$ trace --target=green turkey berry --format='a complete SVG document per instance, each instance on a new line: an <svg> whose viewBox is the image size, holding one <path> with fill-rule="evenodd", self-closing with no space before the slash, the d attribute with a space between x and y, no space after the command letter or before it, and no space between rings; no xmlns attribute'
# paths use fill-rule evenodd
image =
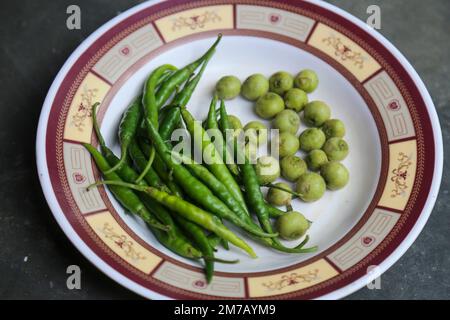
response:
<svg viewBox="0 0 450 320"><path fill-rule="evenodd" d="M252 101L256 100L267 93L269 89L269 82L266 77L261 74L253 74L245 80L242 86L241 91L242 96L247 99Z"/></svg>
<svg viewBox="0 0 450 320"><path fill-rule="evenodd" d="M330 117L331 113L329 106L325 103L321 101L314 101L307 103L304 109L304 120L307 125L315 127L319 127L323 125Z"/></svg>
<svg viewBox="0 0 450 320"><path fill-rule="evenodd" d="M306 93L310 93L314 91L317 87L319 82L317 74L312 70L308 69L306 69L297 74L294 81L295 87L296 87L306 92Z"/></svg>
<svg viewBox="0 0 450 320"><path fill-rule="evenodd" d="M216 87L216 92L219 99L224 100L229 100L233 99L239 95L241 90L241 83L239 79L237 77L229 75L230 76L225 76L223 77L217 82Z"/></svg>
<svg viewBox="0 0 450 320"><path fill-rule="evenodd" d="M293 88L294 80L292 75L288 73L283 71L279 71L272 75L269 80L269 91L272 92L276 93L280 95L284 95L287 91Z"/></svg>

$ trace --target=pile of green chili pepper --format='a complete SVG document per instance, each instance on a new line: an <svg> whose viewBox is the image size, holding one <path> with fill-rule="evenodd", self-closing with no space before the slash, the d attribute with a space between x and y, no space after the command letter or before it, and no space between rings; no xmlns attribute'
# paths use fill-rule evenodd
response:
<svg viewBox="0 0 450 320"><path fill-rule="evenodd" d="M225 141L226 130L230 129L224 103L217 109L217 97L212 98L204 128L187 110L187 106L221 38L220 34L216 41L200 58L180 69L170 64L161 65L152 72L145 83L142 95L136 97L123 114L118 132L121 154L120 159L107 147L101 134L96 115L99 104L93 106L93 120L100 151L90 144L85 144L104 179L88 188L108 185L111 192L123 206L127 210L143 219L158 241L168 249L187 259L204 260L206 278L209 283L213 277L214 262L237 263L215 257L219 243L228 250L228 243L236 246L255 259L256 254L249 244L226 226L225 221L236 226L264 245L280 251L292 253L312 252L315 248L302 248L308 239L295 248L288 248L282 245L272 228L270 218L282 216L284 212L267 204L264 200L252 165L245 159L237 164L233 162L233 148L238 149L236 141ZM192 139L195 147L202 152L207 164L196 163L191 157L172 150L171 135L183 122ZM220 136L213 141L208 135L207 130L221 128ZM194 134L201 134L200 139L195 139ZM253 218L251 214L255 214L259 224ZM241 153L236 151L237 156L242 157Z"/></svg>

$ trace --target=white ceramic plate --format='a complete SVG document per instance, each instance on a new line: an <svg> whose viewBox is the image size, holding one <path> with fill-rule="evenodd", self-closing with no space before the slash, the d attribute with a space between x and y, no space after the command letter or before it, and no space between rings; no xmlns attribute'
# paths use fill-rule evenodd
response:
<svg viewBox="0 0 450 320"><path fill-rule="evenodd" d="M76 247L99 268L119 283L148 298L340 298L358 289L392 265L414 241L429 216L437 194L442 172L442 142L439 124L433 104L421 80L406 60L388 41L355 18L328 4L302 1L171 1L149 2L129 10L100 28L73 53L59 73L48 94L40 119L37 141L38 170L45 196L58 222ZM102 131L108 144L118 152L116 133L121 114L140 89L148 74L158 65L169 62L182 67L206 50L220 31L224 37L188 107L197 118L202 119L206 116L212 89L217 79L226 74L233 74L242 79L257 72L269 75L281 69L294 73L306 68L316 70L320 80L319 88L309 96L310 100L324 100L332 107L332 117L345 121L351 153L344 161L351 174L349 186L337 192L327 192L320 201L308 204L294 201L293 206L314 222L310 231L310 243L320 246L317 253L305 255L288 255L269 250L250 240L258 255L258 259L251 259L235 248L217 253L223 258L240 258L237 265L217 265L214 281L207 286L199 264L178 257L160 245L140 220L127 214L109 193L102 188L88 193L84 188L98 178L98 172L81 142L96 142L92 132L91 103L103 101L99 113ZM239 98L228 103L228 110L244 123L257 118L249 101ZM376 272L368 273L369 266L377 266Z"/></svg>

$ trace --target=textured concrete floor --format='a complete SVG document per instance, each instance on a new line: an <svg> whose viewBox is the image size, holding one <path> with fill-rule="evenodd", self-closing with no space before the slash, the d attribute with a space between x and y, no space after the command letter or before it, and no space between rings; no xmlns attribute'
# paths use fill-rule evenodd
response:
<svg viewBox="0 0 450 320"><path fill-rule="evenodd" d="M138 297L115 283L92 266L70 243L55 222L42 194L36 172L34 150L37 122L44 98L53 79L65 60L78 44L97 28L120 12L140 2L133 0L67 0L49 1L17 0L4 3L0 12L0 39L2 43L0 50L0 128L0 169L0 294L0 299L133 299ZM444 141L449 141L450 131L450 54L450 1L444 0L344 0L331 2L364 20L367 18L366 9L369 4L378 4L382 11L382 33L407 57L427 85L438 111L443 129ZM353 299L435 299L450 298L450 279L447 272L450 267L450 253L448 236L450 223L449 164L446 160L440 196L428 223L416 242L396 264L381 277L381 290L362 289L347 298ZM66 9L69 4L78 4L82 9L82 30L69 32L65 27ZM78 264L82 270L82 289L71 291L66 288L66 267L72 264ZM450 151L445 148L446 157Z"/></svg>

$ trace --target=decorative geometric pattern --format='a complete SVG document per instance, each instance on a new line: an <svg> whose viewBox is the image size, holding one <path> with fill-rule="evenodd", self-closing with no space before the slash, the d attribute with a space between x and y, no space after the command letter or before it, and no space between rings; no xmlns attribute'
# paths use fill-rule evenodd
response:
<svg viewBox="0 0 450 320"><path fill-rule="evenodd" d="M123 39L108 51L97 63L93 68L95 72L111 83L115 83L123 73L140 59L162 45L163 43L152 25L146 25Z"/></svg>
<svg viewBox="0 0 450 320"><path fill-rule="evenodd" d="M268 7L243 5L237 5L237 28L242 29L262 30L263 31L273 32L284 36L288 36L297 40L305 41L311 30L314 24L314 20L306 17L283 10Z"/></svg>
<svg viewBox="0 0 450 320"><path fill-rule="evenodd" d="M320 50L341 64L357 78L358 80L362 82L381 68L378 62L372 57L361 47L356 43L344 35L329 27L319 22L308 41L308 44Z"/></svg>
<svg viewBox="0 0 450 320"><path fill-rule="evenodd" d="M67 179L75 201L83 214L106 209L106 207L97 189L95 188L90 191L86 189L90 184L95 182L90 155L86 149L82 145L66 142L64 142L64 162Z"/></svg>
<svg viewBox="0 0 450 320"><path fill-rule="evenodd" d="M360 261L370 253L389 233L399 219L400 215L397 213L379 209L375 209L375 211L361 229L349 240L338 249L327 257L338 267L342 270L346 270Z"/></svg>
<svg viewBox="0 0 450 320"><path fill-rule="evenodd" d="M388 137L390 141L394 140L403 139L415 136L414 126L407 106L400 92L393 81L385 71L383 71L368 81L364 85L368 92L374 100L381 113L384 123L386 124Z"/></svg>
<svg viewBox="0 0 450 320"><path fill-rule="evenodd" d="M185 36L201 32L224 29L232 29L234 21L232 5L218 5L216 6L209 6L183 11L183 12L170 15L156 21L156 25L164 38L166 43Z"/></svg>
<svg viewBox="0 0 450 320"><path fill-rule="evenodd" d="M228 277L214 276L214 281L209 284L208 285L203 273L185 269L172 263L165 261L152 276L161 281L167 283L182 289L212 295L226 297L245 297L245 287L243 278L232 278Z"/></svg>
<svg viewBox="0 0 450 320"><path fill-rule="evenodd" d="M298 290L307 288L331 278L337 275L338 273L328 262L322 259L303 267L286 272L280 272L279 274L259 277L248 277L249 293L250 297L261 297L270 296L292 292Z"/></svg>

